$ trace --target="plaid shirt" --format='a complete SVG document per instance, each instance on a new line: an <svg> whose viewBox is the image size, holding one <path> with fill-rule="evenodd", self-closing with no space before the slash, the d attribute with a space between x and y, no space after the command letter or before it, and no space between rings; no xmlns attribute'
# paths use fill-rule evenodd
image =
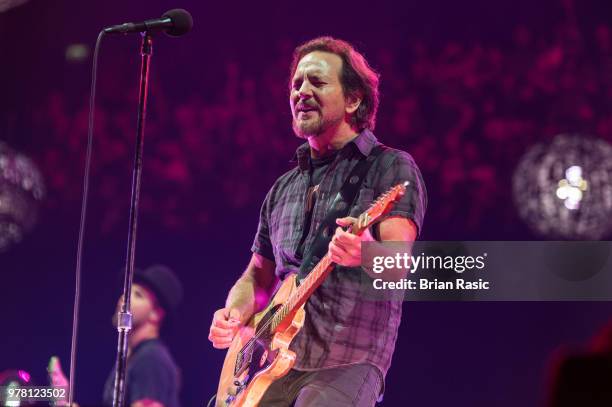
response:
<svg viewBox="0 0 612 407"><path fill-rule="evenodd" d="M312 295L305 305L306 315L304 326L290 346L298 354L294 368L300 370L314 370L348 364L369 363L377 367L384 378L390 365L401 317L402 305L400 301L364 301L360 294L361 268L336 267L323 283ZM298 248L305 226L305 207L307 191L310 185L310 146L305 142L296 152L298 166L280 177L268 193L262 206L259 224L252 251L276 262L276 276L282 279L287 275L298 271L301 261ZM394 207L388 216L401 216L411 219L420 232L427 203L426 189L419 170L409 153L387 148L372 165L362 185L350 214L355 217L367 209L376 198L391 187L406 180L410 181L406 194ZM305 252L309 248L330 204L354 166L364 156L368 156L374 147L380 144L370 131L364 130L341 150L329 167L319 185L319 193L312 214L308 234L305 241Z"/></svg>

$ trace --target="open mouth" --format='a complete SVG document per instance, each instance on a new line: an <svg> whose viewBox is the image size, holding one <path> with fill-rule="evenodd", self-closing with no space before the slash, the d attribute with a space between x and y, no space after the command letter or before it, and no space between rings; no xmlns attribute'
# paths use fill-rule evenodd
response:
<svg viewBox="0 0 612 407"><path fill-rule="evenodd" d="M297 114L302 113L306 113L315 111L319 111L318 110L316 107L302 104L295 107L297 108L295 109Z"/></svg>
<svg viewBox="0 0 612 407"><path fill-rule="evenodd" d="M308 107L304 106L296 109L296 117L299 117L297 118L304 116L308 117L311 113L316 112L319 110L313 107Z"/></svg>

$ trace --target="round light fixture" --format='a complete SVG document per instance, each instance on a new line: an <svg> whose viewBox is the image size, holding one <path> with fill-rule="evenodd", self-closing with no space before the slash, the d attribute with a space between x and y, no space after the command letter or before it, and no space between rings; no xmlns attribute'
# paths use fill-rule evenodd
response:
<svg viewBox="0 0 612 407"><path fill-rule="evenodd" d="M0 251L5 250L13 244L20 241L27 232L33 227L37 220L39 204L45 196L45 188L42 176L35 164L27 157L17 152L4 143L0 142Z"/></svg>
<svg viewBox="0 0 612 407"><path fill-rule="evenodd" d="M532 147L521 159L513 175L513 190L514 202L520 216L534 232L544 237L562 239L584 239L589 240L600 239L608 235L612 230L612 146L603 140L580 134L564 134L555 137L551 142L538 144Z"/></svg>

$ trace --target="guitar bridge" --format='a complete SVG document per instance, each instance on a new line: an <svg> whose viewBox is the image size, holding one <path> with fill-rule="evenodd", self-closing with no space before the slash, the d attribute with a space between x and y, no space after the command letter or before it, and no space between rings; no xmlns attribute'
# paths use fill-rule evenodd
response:
<svg viewBox="0 0 612 407"><path fill-rule="evenodd" d="M236 391L235 395L228 395L225 401L226 405L230 406L236 398L238 394L239 394L243 391L246 386L249 379L248 373L242 381L236 379L233 384L236 386Z"/></svg>

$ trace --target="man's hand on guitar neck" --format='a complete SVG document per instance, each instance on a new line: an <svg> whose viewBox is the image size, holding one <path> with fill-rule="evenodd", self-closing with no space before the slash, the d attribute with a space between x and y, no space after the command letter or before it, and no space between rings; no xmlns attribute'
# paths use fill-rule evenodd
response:
<svg viewBox="0 0 612 407"><path fill-rule="evenodd" d="M335 220L340 227L338 227L329 245L329 252L331 256L331 260L337 264L348 267L356 267L361 265L361 250L362 242L376 242L368 228L361 236L352 234L342 229L343 228L357 222L357 218L346 217ZM380 241L396 241L411 242L415 241L417 234L417 229L413 222L409 219L397 216L392 216L382 221L378 224Z"/></svg>
<svg viewBox="0 0 612 407"><path fill-rule="evenodd" d="M334 235L328 246L329 251L332 261L339 265L349 267L356 267L361 265L361 245L362 241L376 241L367 228L360 237L342 229L342 227L347 227L357 222L357 219L352 217L338 218L336 222L339 226L336 230Z"/></svg>

